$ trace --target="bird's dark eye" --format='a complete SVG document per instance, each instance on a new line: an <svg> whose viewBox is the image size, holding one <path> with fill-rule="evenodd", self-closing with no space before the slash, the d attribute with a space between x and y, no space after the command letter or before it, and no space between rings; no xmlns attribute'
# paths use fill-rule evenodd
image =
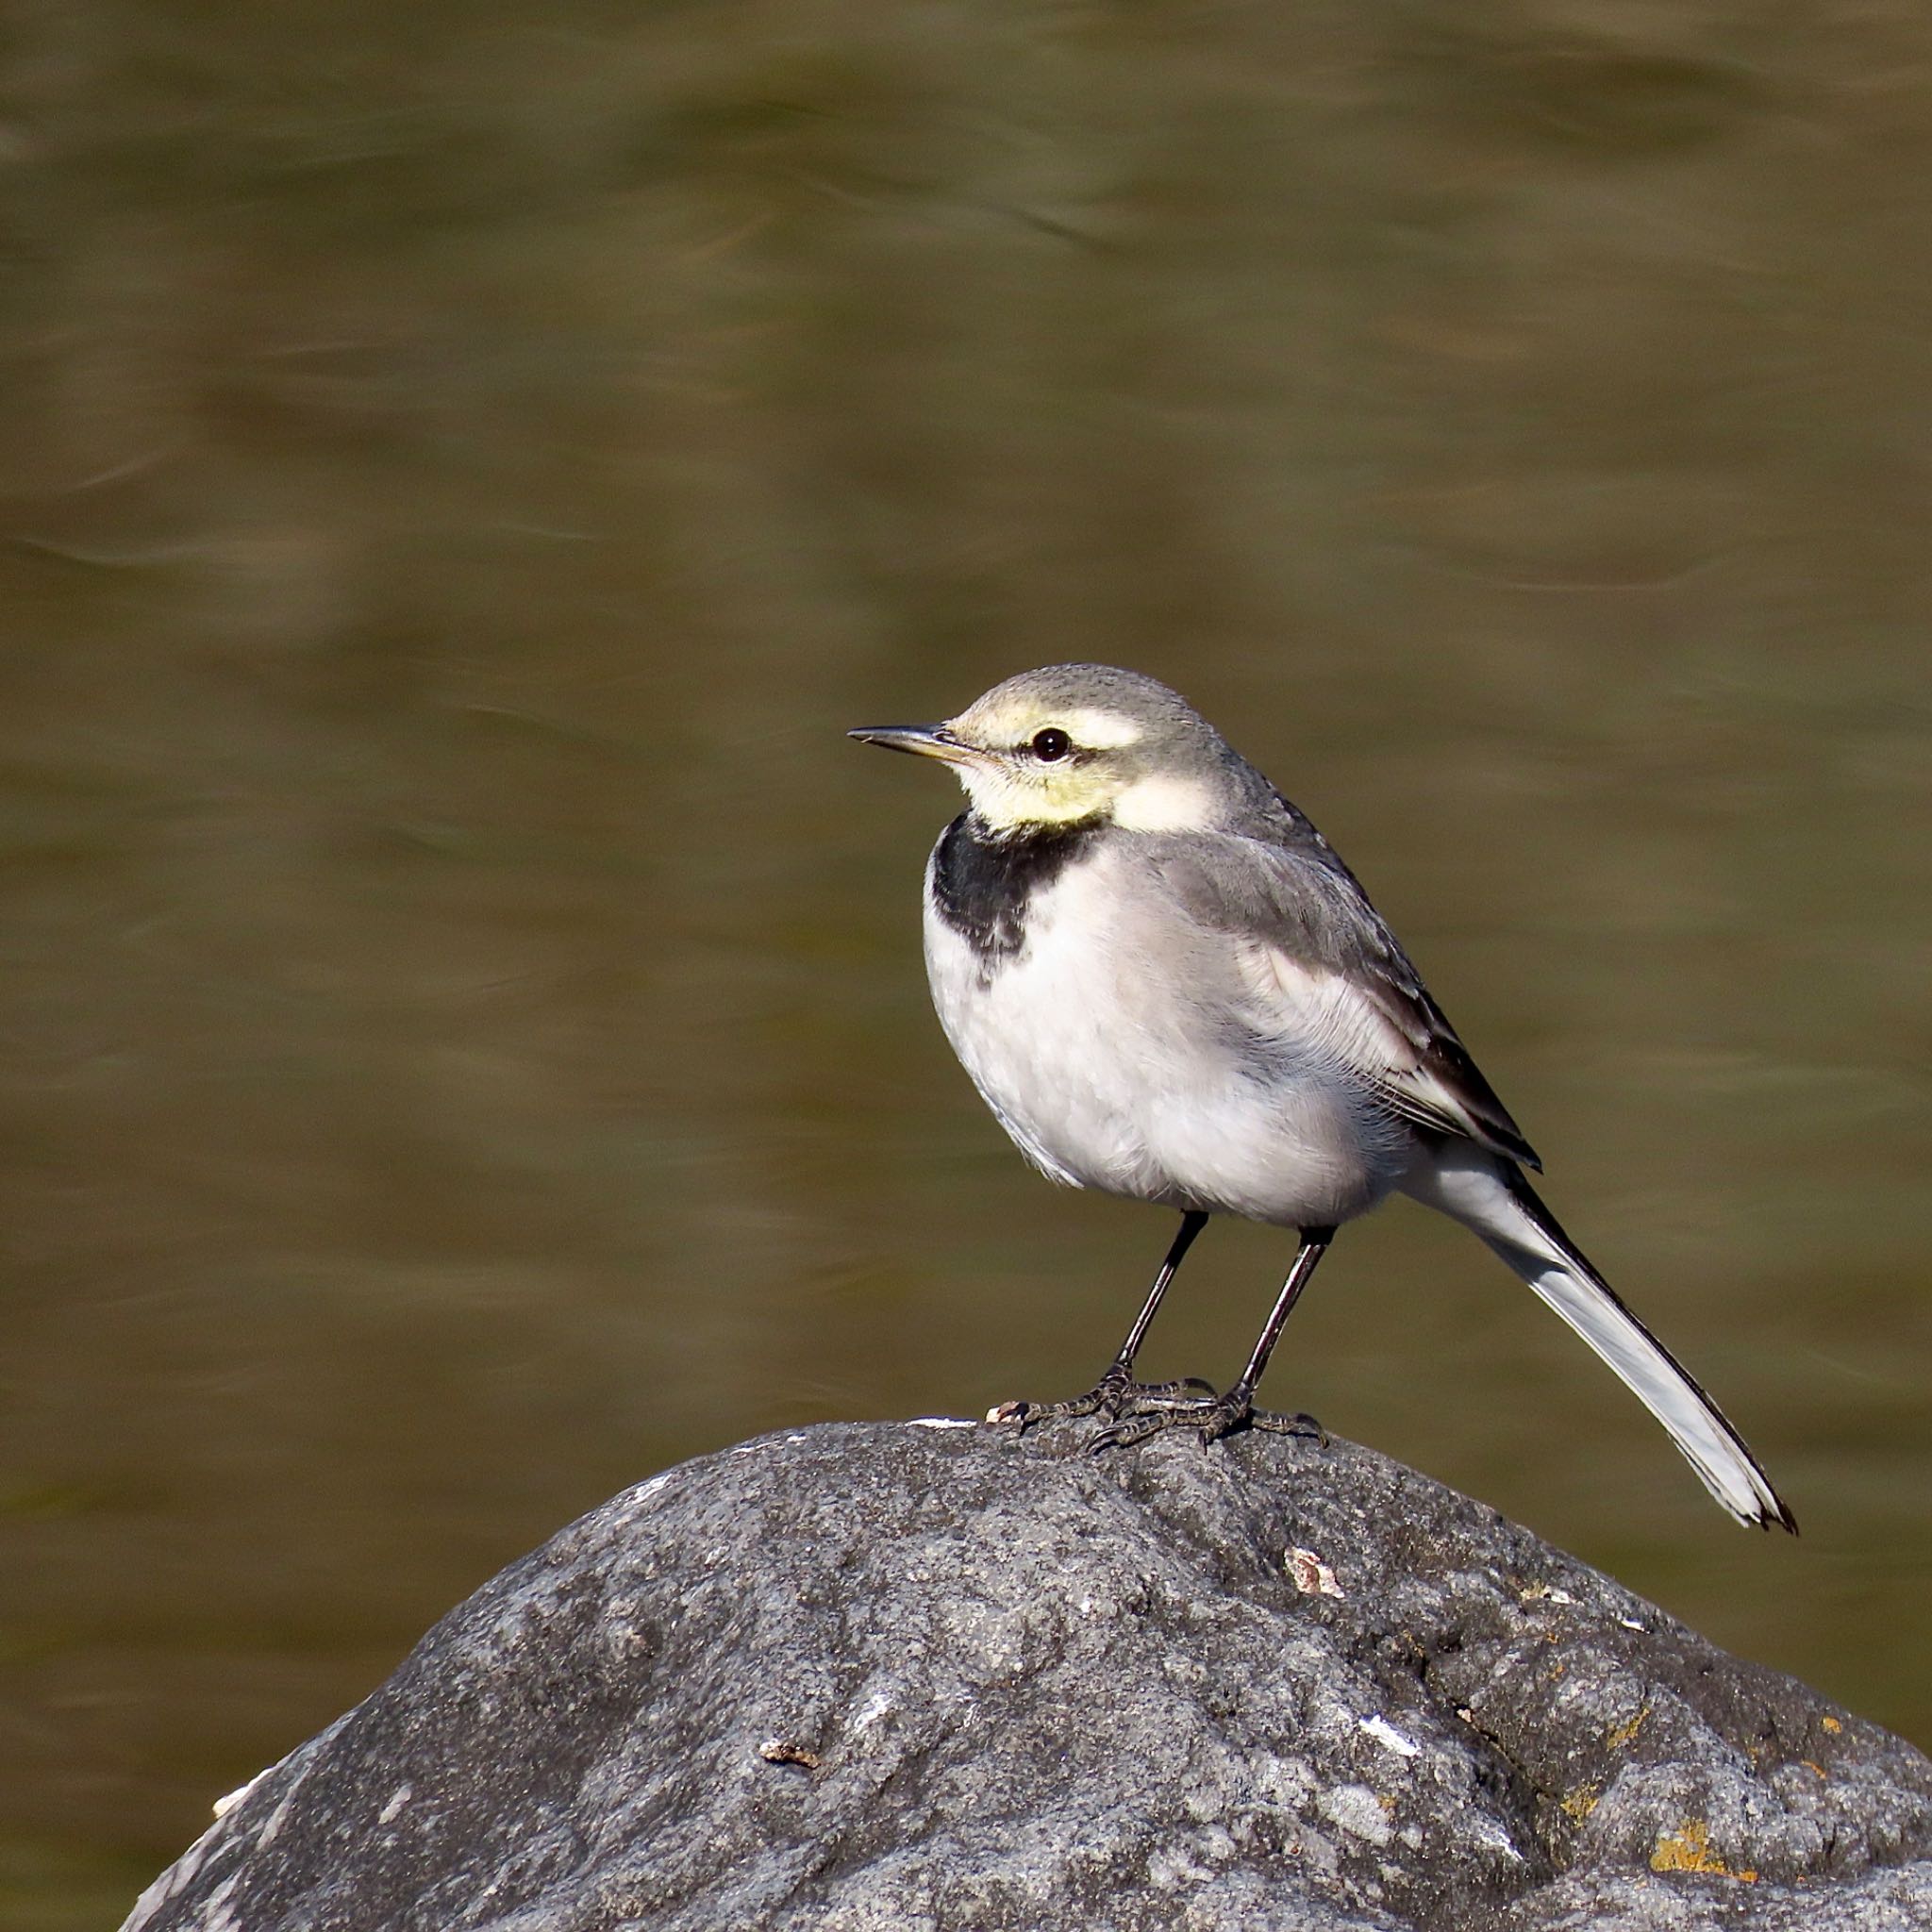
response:
<svg viewBox="0 0 1932 1932"><path fill-rule="evenodd" d="M1031 741L1031 751L1036 758L1044 762L1057 761L1066 757L1073 748L1071 740L1067 733L1056 727L1048 727L1038 732Z"/></svg>

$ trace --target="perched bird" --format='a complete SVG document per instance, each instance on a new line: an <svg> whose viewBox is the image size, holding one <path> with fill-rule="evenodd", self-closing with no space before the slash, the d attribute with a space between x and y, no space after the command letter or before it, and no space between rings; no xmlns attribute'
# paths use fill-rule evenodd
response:
<svg viewBox="0 0 1932 1932"><path fill-rule="evenodd" d="M1588 1342L1651 1410L1722 1507L1742 1524L1797 1525L1737 1430L1572 1242L1522 1173L1541 1164L1351 872L1310 822L1177 694L1146 675L1075 663L1027 672L1001 683L944 724L858 728L852 738L951 764L970 802L938 840L924 876L924 944L931 992L945 1033L984 1099L1022 1152L1051 1179L1178 1210L1182 1224L1131 1330L1094 1390L1068 1403L1007 1405L997 1413L1024 1426L1046 1416L1105 1416L1096 1446L1135 1442L1170 1426L1195 1426L1208 1441L1245 1426L1311 1432L1312 1421L1257 1410L1253 1397L1283 1323L1339 1227L1400 1191L1468 1225ZM1244 1370L1224 1393L1201 1381L1147 1385L1133 1378L1137 1351L1187 1250L1214 1213L1295 1228L1300 1248Z"/></svg>

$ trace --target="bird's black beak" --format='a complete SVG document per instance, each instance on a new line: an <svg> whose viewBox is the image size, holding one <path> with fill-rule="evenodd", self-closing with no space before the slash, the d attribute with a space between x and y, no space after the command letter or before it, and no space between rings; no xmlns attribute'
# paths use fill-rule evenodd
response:
<svg viewBox="0 0 1932 1932"><path fill-rule="evenodd" d="M968 762L982 756L975 748L967 744L943 724L863 727L849 730L846 736L858 741L896 751L933 758L954 764Z"/></svg>

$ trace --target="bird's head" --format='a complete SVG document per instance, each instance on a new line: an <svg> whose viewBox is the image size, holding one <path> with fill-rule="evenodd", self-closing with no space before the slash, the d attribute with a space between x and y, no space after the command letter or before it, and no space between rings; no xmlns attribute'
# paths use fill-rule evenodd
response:
<svg viewBox="0 0 1932 1932"><path fill-rule="evenodd" d="M1109 823L1129 830L1192 831L1217 824L1240 794L1233 774L1244 769L1216 732L1176 693L1149 677L1106 666L1072 663L1027 672L998 684L958 715L938 725L866 727L848 734L860 741L941 759L954 767L978 818L995 834L1086 823Z"/></svg>

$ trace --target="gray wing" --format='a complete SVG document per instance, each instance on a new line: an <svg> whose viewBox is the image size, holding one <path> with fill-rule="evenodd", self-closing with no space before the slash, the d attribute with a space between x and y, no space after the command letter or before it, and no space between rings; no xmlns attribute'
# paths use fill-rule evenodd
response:
<svg viewBox="0 0 1932 1932"><path fill-rule="evenodd" d="M1170 835L1149 855L1177 899L1196 923L1238 939L1245 981L1263 1012L1278 1014L1283 1030L1314 1031L1353 1067L1391 1110L1421 1126L1471 1141L1540 1172L1541 1162L1352 873L1307 819L1278 796L1277 808L1250 832Z"/></svg>

